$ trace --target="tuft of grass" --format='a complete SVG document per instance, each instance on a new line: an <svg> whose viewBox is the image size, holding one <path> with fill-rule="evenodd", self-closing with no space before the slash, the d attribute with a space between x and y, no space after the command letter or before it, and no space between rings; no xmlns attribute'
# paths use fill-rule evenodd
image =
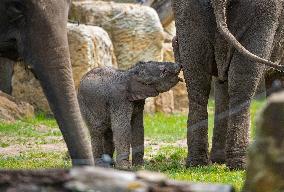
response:
<svg viewBox="0 0 284 192"><path fill-rule="evenodd" d="M22 153L18 155L14 156L8 156L0 155L0 168L11 169L33 169L52 168L70 168L71 166L70 160L66 154L67 153L49 152L48 153L42 152L25 152L27 153Z"/></svg>
<svg viewBox="0 0 284 192"><path fill-rule="evenodd" d="M149 114L145 115L144 125L145 129L145 136L150 139L153 140L161 140L164 142L171 142L182 139L186 138L186 130L187 118L185 115L179 114L167 115L160 113L156 113L158 114Z"/></svg>
<svg viewBox="0 0 284 192"><path fill-rule="evenodd" d="M187 125L187 114L173 114L169 115L158 113L154 114L146 114L144 119L145 135L148 138L159 141L168 142L174 142L174 141L186 139ZM254 100L251 106L251 138L254 138L255 134L255 126L257 118L261 110L264 106L266 102L262 100ZM212 138L213 134L214 124L214 108L215 103L214 100L209 100L208 107L208 112L209 116L208 121L208 133L209 143L211 143Z"/></svg>
<svg viewBox="0 0 284 192"><path fill-rule="evenodd" d="M185 148L181 148L173 146L166 146L161 148L157 154L145 163L143 169L153 171L160 172L166 174L169 178L178 180L196 182L216 183L227 184L233 185L237 190L240 190L243 184L244 179L245 175L245 171L231 171L224 165L216 165L200 167L190 168L185 168L185 160L187 156L187 152Z"/></svg>

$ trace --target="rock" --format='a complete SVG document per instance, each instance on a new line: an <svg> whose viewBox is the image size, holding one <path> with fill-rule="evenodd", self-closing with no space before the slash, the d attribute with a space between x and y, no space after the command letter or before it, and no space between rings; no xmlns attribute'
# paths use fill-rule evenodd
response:
<svg viewBox="0 0 284 192"><path fill-rule="evenodd" d="M155 110L156 112L169 113L173 113L174 109L174 99L173 92L171 89L170 91L163 93L162 93L157 97L155 99Z"/></svg>
<svg viewBox="0 0 284 192"><path fill-rule="evenodd" d="M25 69L25 67L23 63L16 63L14 66L14 73L12 81L12 87L13 87L12 91L12 95L18 99L29 103L34 106L37 111L43 111L47 113L50 113L50 109L47 100L44 95L41 87L39 82L34 76L28 69Z"/></svg>
<svg viewBox="0 0 284 192"><path fill-rule="evenodd" d="M154 0L151 5L157 12L159 16L161 22L164 27L169 25L174 19L174 12L173 12L171 0Z"/></svg>
<svg viewBox="0 0 284 192"><path fill-rule="evenodd" d="M164 43L163 48L163 61L171 62L175 62L174 51L173 53L172 43Z"/></svg>
<svg viewBox="0 0 284 192"><path fill-rule="evenodd" d="M174 21L169 24L170 25L164 26L165 38L165 42L167 43L171 43L173 38L176 34L176 30L175 23Z"/></svg>
<svg viewBox="0 0 284 192"><path fill-rule="evenodd" d="M21 119L34 117L34 110L33 106L25 102L20 101L11 96L4 93L0 91L0 121L13 121Z"/></svg>
<svg viewBox="0 0 284 192"><path fill-rule="evenodd" d="M173 92L174 102L174 106L175 112L188 112L188 106L189 104L188 99L188 95L186 85L183 74L183 72L181 72L179 76L183 79L183 82L179 82L175 87L174 86L172 90Z"/></svg>
<svg viewBox="0 0 284 192"><path fill-rule="evenodd" d="M73 69L73 73L74 81L77 88L81 78L86 72L95 67L110 66L117 67L116 59L114 54L113 49L112 43L107 33L103 29L99 27L82 25L68 24L68 37L70 49L71 61ZM35 79L33 74L24 68L24 65L16 64L14 68L13 85L13 90L12 95L19 99L30 103L38 110L50 113L50 109L47 101L40 86L39 82Z"/></svg>
<svg viewBox="0 0 284 192"><path fill-rule="evenodd" d="M249 147L248 164L246 180L244 187L243 192L280 192L284 191L284 128L284 123L283 119L284 113L284 92L273 94L269 99L267 105L263 111L262 115L258 121L257 131L255 140L253 144Z"/></svg>
<svg viewBox="0 0 284 192"><path fill-rule="evenodd" d="M151 98L148 98L145 100L144 113L155 113L156 111L155 102L155 98L153 97L149 97Z"/></svg>
<svg viewBox="0 0 284 192"><path fill-rule="evenodd" d="M117 67L117 64L113 48L112 43L106 31L99 27L82 25L68 24L68 37L70 53L71 57L71 61L73 69L73 77L75 82L75 86L78 87L80 81L82 76L89 71L95 67L102 67L107 66L112 67Z"/></svg>
<svg viewBox="0 0 284 192"><path fill-rule="evenodd" d="M158 16L155 10L149 7L135 4L126 4L110 2L96 1L85 1L81 2L73 2L70 11L70 18L73 20L77 20L83 23L100 26L106 30L112 39L119 69L126 69L130 67L138 61L147 61L151 60L160 61L162 60L162 50L164 39L163 29Z"/></svg>
<svg viewBox="0 0 284 192"><path fill-rule="evenodd" d="M159 16L160 20L164 27L165 26L166 26L174 20L174 17L171 5L171 0L101 0L103 1L110 2L110 1L118 3L126 3L141 4L141 3L146 6L149 6L155 9ZM87 1L85 0L73 0L76 1ZM99 1L97 0L91 0L94 1Z"/></svg>

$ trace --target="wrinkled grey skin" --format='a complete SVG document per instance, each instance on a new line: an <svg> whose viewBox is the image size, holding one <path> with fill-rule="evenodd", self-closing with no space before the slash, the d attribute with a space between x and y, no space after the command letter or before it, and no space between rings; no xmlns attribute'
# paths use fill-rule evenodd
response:
<svg viewBox="0 0 284 192"><path fill-rule="evenodd" d="M87 137L82 117L81 117L74 86L72 75L67 37L67 28L66 30L70 0L0 0L0 58L0 76L1 90L7 93L11 92L12 61L8 61L3 58L8 58L15 61L21 59L25 61L39 80L60 128L72 159L73 165L92 165L93 161L90 144Z"/></svg>
<svg viewBox="0 0 284 192"><path fill-rule="evenodd" d="M114 147L117 153L116 164L119 167L126 168L130 166L129 159L130 145L132 149L132 165L139 165L143 164L144 146L144 138L143 115L144 105L146 97L152 97L156 96L160 93L167 91L172 87L177 84L179 80L178 75L180 71L180 65L166 62L140 62L128 70L124 71L108 68L96 68L87 73L82 79L79 87L78 98L81 111L87 125L91 134L91 139L94 159L97 166L109 166L109 162L103 161L102 157L103 153L113 158Z"/></svg>
<svg viewBox="0 0 284 192"><path fill-rule="evenodd" d="M173 7L175 14L177 31L178 47L175 49L179 56L179 61L182 65L187 85L189 101L188 140L188 151L187 166L208 165L210 161L218 163L225 163L230 169L243 169L245 165L245 159L247 146L249 142L250 115L249 107L258 85L265 71L265 66L273 66L278 69L283 69L271 62L278 63L283 56L283 18L282 1L278 0L248 0L244 1L240 0L212 0L212 5L210 0L173 0ZM216 77L215 83L216 101L214 133L211 153L209 159L208 144L208 118L207 107L212 76ZM232 40L232 36L237 38Z"/></svg>

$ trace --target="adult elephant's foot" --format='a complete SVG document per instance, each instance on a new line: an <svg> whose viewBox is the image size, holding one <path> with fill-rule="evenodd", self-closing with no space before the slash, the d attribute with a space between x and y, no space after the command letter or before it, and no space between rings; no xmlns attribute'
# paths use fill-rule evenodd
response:
<svg viewBox="0 0 284 192"><path fill-rule="evenodd" d="M189 156L186 161L186 166L187 168L194 167L203 166L207 166L211 164L211 163L207 156L206 157L202 157L196 158Z"/></svg>
<svg viewBox="0 0 284 192"><path fill-rule="evenodd" d="M245 170L246 166L246 158L245 156L241 156L239 157L231 158L227 158L226 161L226 166L231 170Z"/></svg>
<svg viewBox="0 0 284 192"><path fill-rule="evenodd" d="M132 165L135 166L143 166L144 162L143 158L141 159L133 159L132 161Z"/></svg>
<svg viewBox="0 0 284 192"><path fill-rule="evenodd" d="M210 159L212 163L223 164L226 162L225 150L213 150L213 148L210 155Z"/></svg>

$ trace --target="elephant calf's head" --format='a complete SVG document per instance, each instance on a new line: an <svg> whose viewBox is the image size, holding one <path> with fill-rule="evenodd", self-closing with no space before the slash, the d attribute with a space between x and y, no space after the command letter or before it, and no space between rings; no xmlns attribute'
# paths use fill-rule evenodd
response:
<svg viewBox="0 0 284 192"><path fill-rule="evenodd" d="M128 84L128 96L129 100L133 101L138 100L145 99L148 97L154 97L163 92L167 91L174 86L181 80L178 76L181 68L180 65L174 63L168 62L155 62L149 61L151 62L138 62L134 67L129 70L129 76L130 76Z"/></svg>

